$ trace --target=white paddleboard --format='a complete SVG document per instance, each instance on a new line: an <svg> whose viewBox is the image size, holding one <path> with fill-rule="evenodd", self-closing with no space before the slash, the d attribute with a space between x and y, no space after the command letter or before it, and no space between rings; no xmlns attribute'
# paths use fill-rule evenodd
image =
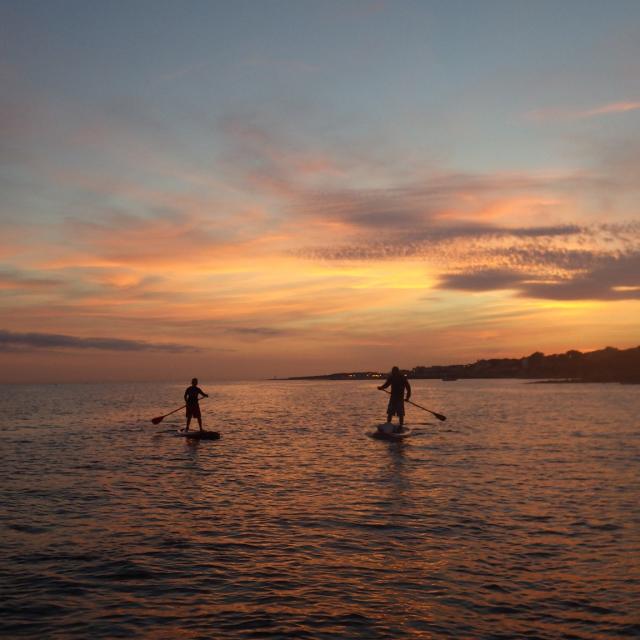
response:
<svg viewBox="0 0 640 640"><path fill-rule="evenodd" d="M398 426L391 423L385 423L377 425L376 430L370 436L374 438L392 441L405 439L410 436L413 431L411 428L404 426L401 432L397 432L393 430Z"/></svg>

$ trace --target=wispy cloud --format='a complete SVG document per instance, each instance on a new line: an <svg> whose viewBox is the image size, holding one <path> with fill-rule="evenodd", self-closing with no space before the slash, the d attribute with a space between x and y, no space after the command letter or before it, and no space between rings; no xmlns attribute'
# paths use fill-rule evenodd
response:
<svg viewBox="0 0 640 640"><path fill-rule="evenodd" d="M291 331L288 331L272 327L244 327L241 326L237 327L228 327L223 330L228 333L237 334L241 336L247 336L261 338L266 338L277 337L287 335L291 335Z"/></svg>
<svg viewBox="0 0 640 640"><path fill-rule="evenodd" d="M0 330L0 350L12 350L16 348L25 349L93 349L107 351L122 351L126 352L147 351L158 351L174 353L198 351L198 349L189 345L169 343L154 343L143 341L102 337L92 337L84 338L70 335L43 333L23 333Z"/></svg>
<svg viewBox="0 0 640 640"><path fill-rule="evenodd" d="M4 269L0 268L0 290L4 289L13 290L46 290L50 287L60 285L62 280L53 278L49 275L45 276L40 274L40 272L29 272L12 268L10 269Z"/></svg>
<svg viewBox="0 0 640 640"><path fill-rule="evenodd" d="M451 243L457 241L478 241L496 239L546 239L576 236L584 233L585 229L577 225L563 225L532 227L515 227L511 228L489 225L467 224L438 225L409 232L388 233L386 241L373 238L362 239L359 243L309 247L293 250L294 254L302 257L325 260L382 260L440 255L443 245L447 245L447 253L451 256ZM467 244L461 251L470 249Z"/></svg>
<svg viewBox="0 0 640 640"><path fill-rule="evenodd" d="M600 116L625 113L633 111L640 110L640 101L620 101L606 104L586 109L555 108L534 110L527 113L527 118L535 120L556 120L579 119L590 118Z"/></svg>
<svg viewBox="0 0 640 640"><path fill-rule="evenodd" d="M551 264L567 268L578 268L598 256L634 251L640 247L640 223L583 225L570 224L532 227L504 227L486 224L437 225L412 232L387 233L383 239L366 235L351 243L344 243L309 246L294 250L295 255L312 259L332 261L365 260L382 260L412 258L420 258L466 264L470 258L492 262L547 265Z"/></svg>
<svg viewBox="0 0 640 640"><path fill-rule="evenodd" d="M581 112L579 117L589 117L617 113L623 113L640 109L640 101L633 102L617 102L608 104Z"/></svg>

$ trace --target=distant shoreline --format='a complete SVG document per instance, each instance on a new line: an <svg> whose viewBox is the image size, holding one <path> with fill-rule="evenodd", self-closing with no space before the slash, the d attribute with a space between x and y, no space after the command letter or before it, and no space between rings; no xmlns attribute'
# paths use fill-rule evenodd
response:
<svg viewBox="0 0 640 640"><path fill-rule="evenodd" d="M570 350L562 354L545 355L541 352L535 352L528 356L517 358L501 358L483 359L467 364L419 366L401 371L410 379L437 379L449 382L466 379L515 379L530 380L540 384L552 384L607 382L634 384L640 383L640 347L626 349L606 348L589 352ZM283 378L289 380L375 380L386 379L388 374L378 371L338 372L324 375L302 376Z"/></svg>
<svg viewBox="0 0 640 640"><path fill-rule="evenodd" d="M529 378L514 376L496 376L490 377L486 376L482 377L475 377L457 378L455 381L476 380L519 380L526 384L640 384L640 380L608 380L586 379L549 379ZM324 381L351 381L380 380L381 378L348 377L348 376L341 377L334 374L327 375L307 376L300 376L266 379L269 381L294 381L298 380L307 381L311 380ZM409 376L408 379L413 380L433 380L445 382L454 381L440 378L416 377Z"/></svg>
<svg viewBox="0 0 640 640"><path fill-rule="evenodd" d="M633 384L640 384L640 380L602 380L580 379L546 379L544 380L532 380L527 382L527 384Z"/></svg>

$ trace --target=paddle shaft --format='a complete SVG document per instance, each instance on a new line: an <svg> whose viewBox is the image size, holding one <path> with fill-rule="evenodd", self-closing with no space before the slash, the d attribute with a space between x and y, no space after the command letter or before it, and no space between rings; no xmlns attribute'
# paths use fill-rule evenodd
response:
<svg viewBox="0 0 640 640"><path fill-rule="evenodd" d="M186 408L186 405L184 405L162 416L164 418L182 409Z"/></svg>
<svg viewBox="0 0 640 640"><path fill-rule="evenodd" d="M428 409L410 400L406 400L404 401L425 411L430 413L440 420L442 421L446 420L446 416L443 415ZM387 394L391 395L391 393L385 389L384 390Z"/></svg>
<svg viewBox="0 0 640 640"><path fill-rule="evenodd" d="M154 424L158 424L166 417L173 414L182 409L186 408L186 404L164 415L153 418L151 421ZM209 396L205 396L203 397L207 397Z"/></svg>
<svg viewBox="0 0 640 640"><path fill-rule="evenodd" d="M185 408L187 406L185 405L182 406L166 414L152 418L151 421L154 424L159 424L165 418L180 410Z"/></svg>

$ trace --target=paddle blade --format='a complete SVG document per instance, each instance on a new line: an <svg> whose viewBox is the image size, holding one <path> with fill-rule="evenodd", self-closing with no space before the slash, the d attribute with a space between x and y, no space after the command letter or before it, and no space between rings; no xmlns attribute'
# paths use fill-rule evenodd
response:
<svg viewBox="0 0 640 640"><path fill-rule="evenodd" d="M163 419L166 416L159 416L152 419L151 422L155 425L159 424Z"/></svg>
<svg viewBox="0 0 640 640"><path fill-rule="evenodd" d="M444 415L437 413L434 412L433 415L438 419L442 421L444 421L447 419Z"/></svg>

